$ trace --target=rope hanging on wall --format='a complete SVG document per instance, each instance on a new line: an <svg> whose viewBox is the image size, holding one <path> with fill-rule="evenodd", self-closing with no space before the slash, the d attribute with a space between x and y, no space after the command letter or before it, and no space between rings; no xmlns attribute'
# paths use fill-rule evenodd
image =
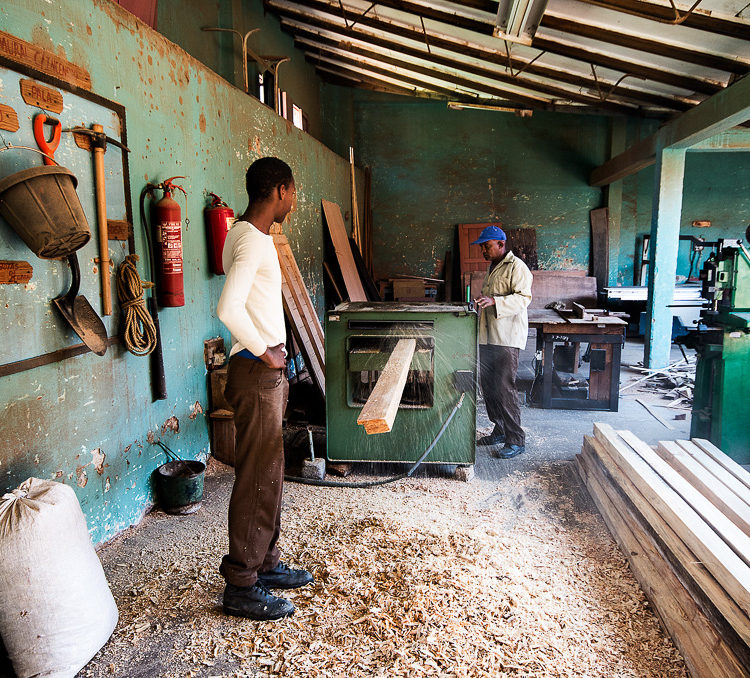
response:
<svg viewBox="0 0 750 678"><path fill-rule="evenodd" d="M128 350L135 355L142 356L150 354L157 345L157 332L152 318L147 310L144 295L144 289L153 287L153 283L142 280L139 275L135 264L139 259L138 255L133 254L127 256L118 268L116 279L118 298L125 317L123 339Z"/></svg>

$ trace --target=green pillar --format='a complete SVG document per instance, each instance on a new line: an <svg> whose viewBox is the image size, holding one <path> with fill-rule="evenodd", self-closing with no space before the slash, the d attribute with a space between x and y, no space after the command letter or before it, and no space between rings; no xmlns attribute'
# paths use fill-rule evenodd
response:
<svg viewBox="0 0 750 678"><path fill-rule="evenodd" d="M656 148L655 189L653 201L649 259L648 301L644 364L649 368L663 368L669 363L673 311L670 307L673 298L679 240L684 171L685 149Z"/></svg>

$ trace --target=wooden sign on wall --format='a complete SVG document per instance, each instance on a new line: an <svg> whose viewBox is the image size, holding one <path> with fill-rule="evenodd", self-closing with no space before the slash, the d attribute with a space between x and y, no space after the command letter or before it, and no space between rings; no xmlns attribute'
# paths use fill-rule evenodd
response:
<svg viewBox="0 0 750 678"><path fill-rule="evenodd" d="M16 111L10 106L4 104L0 104L0 129L12 132L16 132L19 128L19 124Z"/></svg>
<svg viewBox="0 0 750 678"><path fill-rule="evenodd" d="M27 261L20 261L0 260L0 284L25 284L29 282L33 273L33 268Z"/></svg>
<svg viewBox="0 0 750 678"><path fill-rule="evenodd" d="M70 62L54 53L33 44L20 39L4 31L0 31L0 56L14 62L59 79L74 86L91 90L91 79L89 73L83 68Z"/></svg>
<svg viewBox="0 0 750 678"><path fill-rule="evenodd" d="M63 99L62 94L58 91L40 84L33 80L27 79L20 79L20 89L23 100L30 106L34 106L49 111L59 114L63 111Z"/></svg>

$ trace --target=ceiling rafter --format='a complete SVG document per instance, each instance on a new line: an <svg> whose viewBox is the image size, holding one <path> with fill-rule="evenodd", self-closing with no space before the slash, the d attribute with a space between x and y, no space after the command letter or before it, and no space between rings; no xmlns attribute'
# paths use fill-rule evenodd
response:
<svg viewBox="0 0 750 678"><path fill-rule="evenodd" d="M680 74L629 61L597 51L587 49L537 35L533 42L533 46L540 49L544 49L552 53L589 64L593 64L624 73L630 73L641 76L649 80L669 85L689 91L693 91L708 95L713 94L723 89L723 85L714 81Z"/></svg>
<svg viewBox="0 0 750 678"><path fill-rule="evenodd" d="M395 73L391 70L368 63L362 63L351 57L335 54L326 55L320 51L312 52L306 48L305 55L312 58L312 64L317 59L331 63L339 63L351 69L361 69L369 73L406 83L418 88L427 89L451 98L456 97L457 93L453 89L432 83L427 83L418 78L400 73ZM463 93L467 100L476 101L480 100L478 96L470 97ZM439 79L437 74L429 77Z"/></svg>
<svg viewBox="0 0 750 678"><path fill-rule="evenodd" d="M494 16L489 16L486 21L456 12L451 12L436 6L421 4L407 0L378 0L377 5L398 10L403 12L444 23L453 26L485 35L492 35L495 24ZM493 13L496 14L497 8Z"/></svg>
<svg viewBox="0 0 750 678"><path fill-rule="evenodd" d="M497 9L495 0L444 0L439 3L413 0L264 0L264 7L278 15L304 24L285 27L295 38L303 29L309 32L300 37L322 41L321 50L334 49L393 66L418 74L454 84L457 92L463 87L494 96L510 96L516 86L527 96L545 102L536 108L567 102L577 111L593 108L618 113L654 115L687 110L707 96L722 90L734 77L750 72L750 61L734 57L730 43L710 49L710 43L679 27L665 27L666 40L642 36L635 27L639 19L609 23L605 17L621 14L621 8L608 5L651 5L643 0L563 0L553 0L530 47L519 47L520 53L511 53L507 42L492 37ZM592 4L609 9L609 13L600 11L594 26L584 23L585 11L579 15L576 10ZM373 47L394 50L392 55L373 54ZM330 33L312 38L316 28ZM687 42L691 34L695 44ZM648 59L651 54L662 59Z"/></svg>
<svg viewBox="0 0 750 678"><path fill-rule="evenodd" d="M334 14L327 14L325 18L311 15L298 3L292 4L266 0L266 7L282 16L293 18L310 26L343 34L349 37L390 49L401 49L406 53L421 57L430 56L435 59L435 53L428 55L396 40L373 36L361 30L347 31L341 23L341 19ZM549 79L554 82L562 83L593 91L597 90L597 81L582 73L576 73L536 63L530 64L531 60L514 56L515 63L527 74ZM433 47L437 47L457 55L483 61L506 68L508 64L506 55L485 48L433 34L430 38ZM691 104L678 98L625 87L621 85L617 89L618 97L632 101L636 106L649 105L667 109L684 110ZM386 32L391 36L409 39L419 43L423 42L421 30L395 26L370 18L368 28ZM606 81L600 78L600 85L611 86L616 81Z"/></svg>
<svg viewBox="0 0 750 678"><path fill-rule="evenodd" d="M664 41L658 41L616 31L558 16L549 14L542 16L541 27L580 36L653 54L710 68L740 75L750 72L750 65L739 60L686 48Z"/></svg>
<svg viewBox="0 0 750 678"><path fill-rule="evenodd" d="M402 44L380 39L370 40L367 36L359 35L355 39L368 45L363 47L351 41L355 38L339 35L335 38L321 35L311 28L305 28L299 24L292 26L282 20L282 28L298 38L305 38L318 41L331 47L350 50L354 53L374 58L383 55L382 48L397 51L403 54L430 61L434 63L495 81L534 89L557 99L574 101L581 104L602 107L602 99L598 96L583 94L537 81L520 78L483 67L470 64L458 60L433 53L427 54L417 49L407 47ZM604 106L614 112L635 112L619 103L612 103Z"/></svg>
<svg viewBox="0 0 750 678"><path fill-rule="evenodd" d="M728 37L750 41L750 23L739 19L706 14L700 11L694 11L680 25L688 27ZM640 0L578 0L584 3L651 20L668 23L675 18L675 12L670 7Z"/></svg>
<svg viewBox="0 0 750 678"><path fill-rule="evenodd" d="M445 96L434 92L421 91L404 86L399 88L380 79L386 76L379 76L375 73L365 74L360 70L353 70L345 64L322 61L320 55L306 54L304 59L329 80L336 81L338 77L344 78L349 81L361 81L369 85L365 88L377 91L386 91L389 87L393 90L389 93L421 98L445 100ZM506 100L486 99L479 99L456 92L451 96L449 100L461 103L491 107L516 108ZM561 113L580 113L581 107L577 107L565 105L555 105L554 110ZM596 112L604 112L594 109L585 109L587 113ZM389 78L394 76L389 73ZM356 67L360 69L365 67Z"/></svg>
<svg viewBox="0 0 750 678"><path fill-rule="evenodd" d="M546 108L551 102L535 96L512 91L432 69L407 62L382 54L370 54L362 57L378 61L383 65L375 67L368 63L366 67L382 68L384 72L388 72L387 66L389 65L411 73L424 75L434 79L452 83L460 87L491 95L496 98L505 99L526 107ZM302 49L307 52L311 49L335 54L337 59L348 60L359 63L356 59L331 51L339 48L322 45L311 45L311 41L298 39ZM403 77L403 74L399 73L399 77Z"/></svg>
<svg viewBox="0 0 750 678"><path fill-rule="evenodd" d="M398 85L380 78L369 75L360 71L355 71L341 65L335 65L328 62L323 62L314 55L306 55L306 61L316 68L320 72L326 74L331 80L339 78L364 84L368 89L406 96L444 100L444 95L424 90L422 91L412 87Z"/></svg>

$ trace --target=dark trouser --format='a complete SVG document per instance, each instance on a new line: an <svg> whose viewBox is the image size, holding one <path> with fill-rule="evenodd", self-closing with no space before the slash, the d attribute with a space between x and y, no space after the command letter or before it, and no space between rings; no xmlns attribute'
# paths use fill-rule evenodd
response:
<svg viewBox="0 0 750 678"><path fill-rule="evenodd" d="M515 384L520 352L518 348L481 344L480 349L480 382L489 418L504 433L506 445L525 445L525 434L521 426L520 408Z"/></svg>
<svg viewBox="0 0 750 678"><path fill-rule="evenodd" d="M225 397L233 409L236 432L235 457L235 480L230 500L228 518L229 552L222 560L220 571L228 583L238 586L251 586L256 582L257 573L273 569L278 564L280 556L276 545L280 530L280 514L284 468L282 421L288 394L288 383L283 370L270 368L260 361L235 356L230 360Z"/></svg>

